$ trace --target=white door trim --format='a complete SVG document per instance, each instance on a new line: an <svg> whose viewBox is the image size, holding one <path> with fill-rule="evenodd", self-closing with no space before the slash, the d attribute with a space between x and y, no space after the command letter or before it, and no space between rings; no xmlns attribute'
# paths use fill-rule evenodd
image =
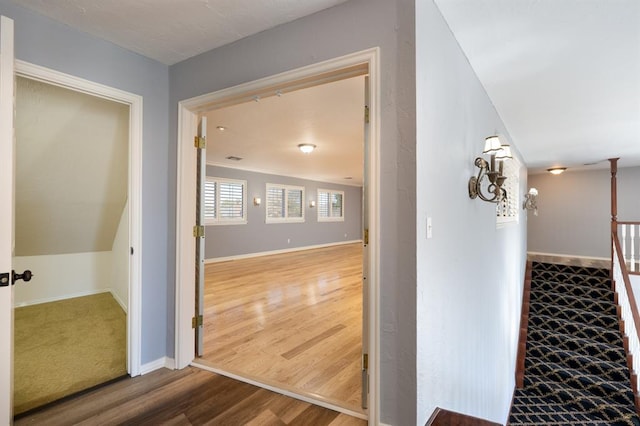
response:
<svg viewBox="0 0 640 426"><path fill-rule="evenodd" d="M369 407L369 425L379 424L380 391L379 380L380 365L379 322L380 210L380 163L379 159L380 145L380 86L379 47L359 52L240 85L181 101L178 106L177 192L176 223L176 291L175 356L176 368L184 368L194 360L195 336L191 321L195 307L195 247L192 232L195 221L196 190L195 185L196 155L193 143L197 130L197 121L199 112L248 100L260 93L275 93L275 88L310 85L316 85L358 70L367 67L370 79L370 150L368 162L370 180L368 205L370 213L369 239L371 260L367 277L370 281L369 310L369 339L371 351L369 355L370 384Z"/></svg>
<svg viewBox="0 0 640 426"><path fill-rule="evenodd" d="M128 310L127 315L127 365L127 371L132 376L140 375L141 357L141 259L142 249L141 226L142 151L143 105L143 98L137 95L23 61L15 60L15 71L16 75L25 77L90 95L129 105L130 114L129 119L129 186L128 190L129 216L129 243L134 252L130 257Z"/></svg>

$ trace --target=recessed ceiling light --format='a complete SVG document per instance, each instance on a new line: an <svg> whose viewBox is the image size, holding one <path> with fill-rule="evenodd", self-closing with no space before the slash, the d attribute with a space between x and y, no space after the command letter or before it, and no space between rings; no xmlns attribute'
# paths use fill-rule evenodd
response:
<svg viewBox="0 0 640 426"><path fill-rule="evenodd" d="M226 159L234 161L239 161L243 159L242 157L232 156L227 156Z"/></svg>
<svg viewBox="0 0 640 426"><path fill-rule="evenodd" d="M558 175L564 172L567 168L565 167L554 167L556 168L551 168L546 170L552 174L557 175Z"/></svg>
<svg viewBox="0 0 640 426"><path fill-rule="evenodd" d="M301 151L306 154L311 153L316 147L316 145L312 144L299 144L298 147L300 150Z"/></svg>
<svg viewBox="0 0 640 426"><path fill-rule="evenodd" d="M227 127L219 125L219 126L216 127L217 130L223 132L228 129L227 128Z"/></svg>

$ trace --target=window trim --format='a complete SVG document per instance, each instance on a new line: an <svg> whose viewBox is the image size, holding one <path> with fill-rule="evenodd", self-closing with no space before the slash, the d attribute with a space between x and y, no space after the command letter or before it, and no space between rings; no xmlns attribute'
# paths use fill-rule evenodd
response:
<svg viewBox="0 0 640 426"><path fill-rule="evenodd" d="M336 190L317 188L317 200L316 204L317 212L317 222L345 222L345 191L341 190ZM332 211L331 206L331 199L333 194L340 194L342 198L342 203L341 216L331 216ZM328 209L329 216L325 217L320 215L321 212L320 207L320 192L329 194L328 200L329 204Z"/></svg>
<svg viewBox="0 0 640 426"><path fill-rule="evenodd" d="M266 183L265 202L265 224L284 223L305 223L305 187L303 186L282 184ZM283 189L285 195L283 201L284 217L269 217L269 190L272 188ZM289 217L288 204L288 196L289 190L301 190L301 217Z"/></svg>
<svg viewBox="0 0 640 426"><path fill-rule="evenodd" d="M205 185L209 182L216 182L216 192L215 196L216 208L215 207L216 214L215 218L205 218L204 223L205 226L236 225L244 225L248 223L247 214L247 180L225 178L213 176L205 176ZM242 185L242 218L219 218L220 204L220 187L219 183L233 183Z"/></svg>

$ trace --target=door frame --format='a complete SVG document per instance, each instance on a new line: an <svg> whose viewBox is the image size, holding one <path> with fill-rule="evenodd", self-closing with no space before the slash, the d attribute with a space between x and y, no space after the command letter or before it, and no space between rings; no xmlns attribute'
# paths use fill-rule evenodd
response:
<svg viewBox="0 0 640 426"><path fill-rule="evenodd" d="M131 377L139 375L141 371L141 262L142 255L141 218L142 156L143 98L137 95L67 74L20 60L15 60L15 75L39 81L48 84L65 88L97 97L124 104L129 106L129 157L128 198L129 220L129 243L130 249L128 298L127 315L127 371Z"/></svg>
<svg viewBox="0 0 640 426"><path fill-rule="evenodd" d="M195 350L195 334L192 325L195 303L195 246L193 232L196 214L196 152L193 139L197 135L198 115L208 110L248 101L257 96L263 97L273 95L283 86L289 91L318 85L327 82L362 74L363 68L368 72L370 84L370 149L367 165L370 178L368 206L370 214L369 240L370 260L367 276L370 288L368 300L369 346L369 363L370 385L368 418L369 424L380 424L380 389L379 380L380 374L379 311L380 219L380 69L380 49L376 47L225 89L184 100L178 103L178 120L176 234L175 367L181 369L193 363Z"/></svg>

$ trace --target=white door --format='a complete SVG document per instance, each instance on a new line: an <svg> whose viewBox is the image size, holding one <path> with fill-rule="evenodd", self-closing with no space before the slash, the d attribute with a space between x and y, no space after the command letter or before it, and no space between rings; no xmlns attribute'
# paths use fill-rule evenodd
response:
<svg viewBox="0 0 640 426"><path fill-rule="evenodd" d="M361 383L362 389L361 405L363 409L368 409L369 385L369 301L370 293L368 276L369 274L369 208L368 204L369 200L369 171L368 167L369 161L369 106L370 102L369 89L369 77L365 77L364 81L365 87L364 139L364 173L362 208L363 214L362 218L363 228L363 266L362 299L362 379Z"/></svg>
<svg viewBox="0 0 640 426"><path fill-rule="evenodd" d="M196 229L199 230L195 233L196 241L196 308L194 326L196 334L196 356L203 356L203 335L204 293L205 271L205 234L204 230L205 218L205 195L206 173L206 129L207 121L206 117L201 117L198 130L197 145L197 186L196 219Z"/></svg>
<svg viewBox="0 0 640 426"><path fill-rule="evenodd" d="M12 424L13 396L13 298L12 275L12 258L14 243L13 227L14 217L13 206L14 196L13 192L14 186L13 172L14 166L14 66L13 37L13 21L1 15L0 20L0 424Z"/></svg>

